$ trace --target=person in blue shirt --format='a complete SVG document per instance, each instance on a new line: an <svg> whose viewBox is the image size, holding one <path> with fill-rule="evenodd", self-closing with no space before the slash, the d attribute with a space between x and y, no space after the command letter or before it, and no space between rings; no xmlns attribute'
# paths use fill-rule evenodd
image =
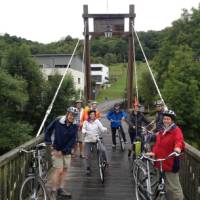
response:
<svg viewBox="0 0 200 200"><path fill-rule="evenodd" d="M57 117L53 122L49 124L45 131L45 143L51 147L52 151L52 157L53 171L51 176L51 180L52 186L51 196L56 199L57 196L62 196L66 197L71 198L71 193L69 192L64 191L64 179L71 162L71 153L74 146L76 142L77 132L77 125L73 123L76 115L78 114L78 110L74 107L69 107L65 116ZM54 135L54 139L52 141L52 135Z"/></svg>
<svg viewBox="0 0 200 200"><path fill-rule="evenodd" d="M112 139L112 143L113 143L112 147L115 148L116 146L116 130L119 128L121 128L122 136L125 143L127 143L126 137L122 126L121 121L125 120L127 117L126 113L120 109L120 105L121 104L117 103L114 105L114 109L108 112L107 114L107 118L111 123Z"/></svg>

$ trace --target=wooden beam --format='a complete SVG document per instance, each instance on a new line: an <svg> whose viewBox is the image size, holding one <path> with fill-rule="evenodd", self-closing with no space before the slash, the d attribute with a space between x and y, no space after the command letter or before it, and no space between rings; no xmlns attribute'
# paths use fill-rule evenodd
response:
<svg viewBox="0 0 200 200"><path fill-rule="evenodd" d="M132 28L132 24L134 24L134 5L130 5L129 8L129 38L128 61L128 70L127 77L128 75L127 90L127 110L129 111L132 106L133 96L133 72L134 74L133 65L134 58L133 43Z"/></svg>
<svg viewBox="0 0 200 200"><path fill-rule="evenodd" d="M85 16L84 19L84 29L85 35L84 33L85 37L85 56L84 54L85 62L85 94L86 102L88 102L88 100L91 100L91 80L90 63L90 49L89 32L89 23L87 15L88 17L88 6L86 5L85 4L83 8L84 16Z"/></svg>

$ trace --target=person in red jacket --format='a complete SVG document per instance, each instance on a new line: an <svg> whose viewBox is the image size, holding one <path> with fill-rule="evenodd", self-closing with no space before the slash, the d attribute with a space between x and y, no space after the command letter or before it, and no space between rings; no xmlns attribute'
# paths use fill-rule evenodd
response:
<svg viewBox="0 0 200 200"><path fill-rule="evenodd" d="M163 112L163 130L162 130L157 134L156 138L156 142L152 150L152 152L148 153L147 154L151 156L154 156L159 159L160 158L164 158L174 151L178 153L181 153L184 149L185 146L184 141L183 134L180 128L175 124L175 120L176 116L175 112L171 110L167 110ZM165 172L166 184L166 189L167 199L174 200L183 200L183 193L181 185L179 179L179 175L178 170L179 172L180 161L179 157L173 157L163 162L163 171ZM155 164L155 167L159 168L159 162Z"/></svg>

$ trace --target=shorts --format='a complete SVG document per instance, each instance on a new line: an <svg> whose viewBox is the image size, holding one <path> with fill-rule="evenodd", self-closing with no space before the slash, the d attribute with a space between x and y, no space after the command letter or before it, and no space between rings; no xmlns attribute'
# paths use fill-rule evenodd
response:
<svg viewBox="0 0 200 200"><path fill-rule="evenodd" d="M83 133L80 131L78 131L77 136L77 142L83 142Z"/></svg>
<svg viewBox="0 0 200 200"><path fill-rule="evenodd" d="M64 155L58 156L60 157L54 155L54 154L56 151L57 150L53 150L52 155L52 164L54 168L69 168L71 163L71 155Z"/></svg>

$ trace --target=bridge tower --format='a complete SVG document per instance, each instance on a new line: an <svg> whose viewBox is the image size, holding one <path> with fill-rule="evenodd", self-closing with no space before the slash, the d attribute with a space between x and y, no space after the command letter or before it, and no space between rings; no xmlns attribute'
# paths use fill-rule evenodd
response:
<svg viewBox="0 0 200 200"><path fill-rule="evenodd" d="M82 15L84 22L84 34L83 32L85 39L85 53L84 57L85 69L85 82L86 86L85 91L86 101L87 101L92 98L91 97L91 86L90 63L90 43L89 36L100 36L111 37L116 35L129 37L128 38L129 43L128 46L128 67L127 80L128 78L127 85L127 109L131 108L131 106L133 98L133 72L134 74L133 66L134 56L133 45L132 24L134 24L135 15L134 10L134 5L129 5L129 13L127 14L89 14L88 11L88 5L83 5L83 15ZM89 32L89 18L93 18L94 23L93 32ZM125 33L125 18L129 18L129 31Z"/></svg>

